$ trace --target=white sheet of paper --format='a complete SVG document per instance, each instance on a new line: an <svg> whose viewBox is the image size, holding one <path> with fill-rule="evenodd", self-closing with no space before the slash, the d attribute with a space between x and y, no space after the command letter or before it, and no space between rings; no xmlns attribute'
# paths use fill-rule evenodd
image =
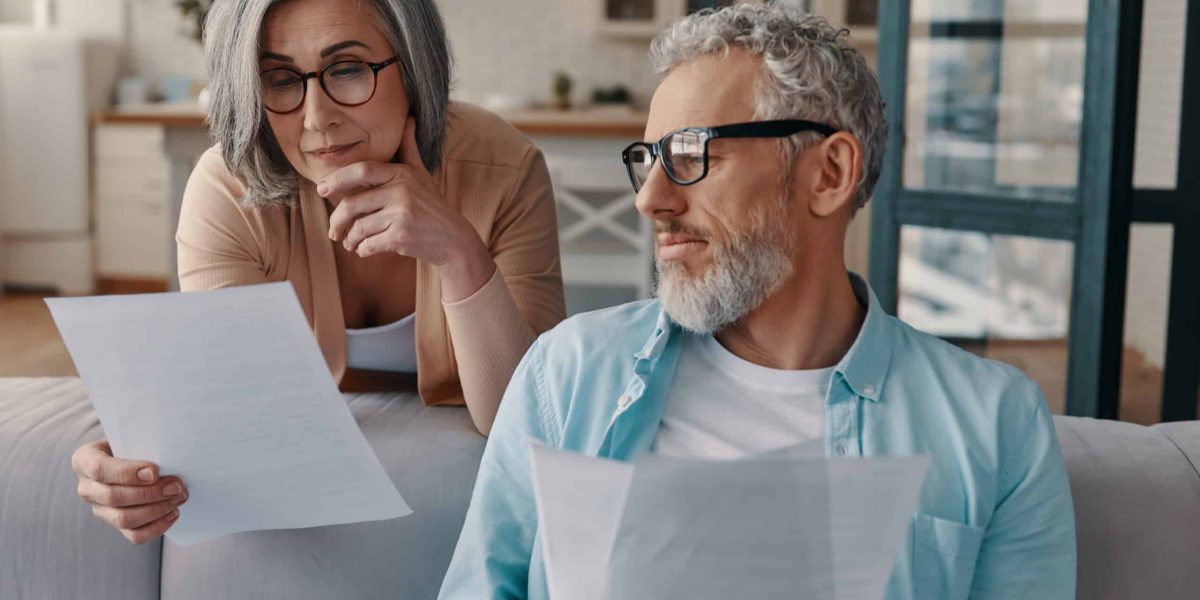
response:
<svg viewBox="0 0 1200 600"><path fill-rule="evenodd" d="M285 282L201 292L47 299L50 310L88 392L116 456L154 461L162 474L178 475L188 488L189 498L166 537L183 546L238 531L308 527L396 518L412 513L372 451L333 381L290 283Z"/></svg>
<svg viewBox="0 0 1200 600"><path fill-rule="evenodd" d="M912 517L928 463L928 457L837 459L813 457L810 450L770 454L736 461L707 461L651 457L629 464L582 456L534 444L531 458L539 524L551 600L610 600L635 597L684 597L697 600L754 597L865 599L881 598Z"/></svg>

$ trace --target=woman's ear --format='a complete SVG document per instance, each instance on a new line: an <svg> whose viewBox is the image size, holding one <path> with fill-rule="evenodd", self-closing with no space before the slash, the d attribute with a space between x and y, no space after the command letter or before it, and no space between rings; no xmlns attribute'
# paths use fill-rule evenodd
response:
<svg viewBox="0 0 1200 600"><path fill-rule="evenodd" d="M863 169L863 153L861 144L858 139L848 132L841 131L833 134L810 148L805 166L814 175L807 180L810 212L819 217L827 217L852 206Z"/></svg>

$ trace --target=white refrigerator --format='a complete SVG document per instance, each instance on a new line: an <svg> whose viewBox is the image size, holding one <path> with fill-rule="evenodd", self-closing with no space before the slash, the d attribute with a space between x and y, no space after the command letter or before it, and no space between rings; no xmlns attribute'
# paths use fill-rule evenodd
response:
<svg viewBox="0 0 1200 600"><path fill-rule="evenodd" d="M88 124L84 40L76 33L56 29L36 30L26 25L0 25L0 248L0 275L6 285L50 289L66 294L90 293L93 287L89 209Z"/></svg>
<svg viewBox="0 0 1200 600"><path fill-rule="evenodd" d="M107 107L118 70L118 60L125 35L127 12L124 0L57 0L52 26L36 28L30 24L0 24L0 285L48 289L64 294L90 294L94 288L90 206L89 115Z"/></svg>

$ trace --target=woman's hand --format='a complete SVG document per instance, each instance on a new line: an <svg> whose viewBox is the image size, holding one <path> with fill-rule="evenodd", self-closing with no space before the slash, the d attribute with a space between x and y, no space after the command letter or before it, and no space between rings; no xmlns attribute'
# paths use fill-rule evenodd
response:
<svg viewBox="0 0 1200 600"><path fill-rule="evenodd" d="M132 543L139 544L156 539L167 531L179 516L179 506L186 502L188 495L181 481L176 477L159 478L157 465L144 461L135 461L114 458L108 442L103 440L82 446L72 455L72 466L79 479L77 494L92 506L93 514L115 528Z"/></svg>
<svg viewBox="0 0 1200 600"><path fill-rule="evenodd" d="M399 163L359 162L340 168L318 183L318 194L338 204L330 217L329 239L342 242L346 249L364 257L384 252L393 252L425 261L437 266L442 282L443 302L454 302L472 295L490 279L497 267L478 234L457 209L449 205L438 190L435 181L422 162L415 138L415 119L410 116L406 122Z"/></svg>

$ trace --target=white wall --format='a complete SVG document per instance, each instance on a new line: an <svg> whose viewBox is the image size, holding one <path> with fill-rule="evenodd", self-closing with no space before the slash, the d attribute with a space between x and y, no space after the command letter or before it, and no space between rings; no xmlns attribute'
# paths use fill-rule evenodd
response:
<svg viewBox="0 0 1200 600"><path fill-rule="evenodd" d="M32 0L0 0L0 22L26 22L32 20Z"/></svg>
<svg viewBox="0 0 1200 600"><path fill-rule="evenodd" d="M447 25L456 64L455 95L477 103L493 92L548 101L552 74L559 69L568 71L576 79L576 100L585 100L596 85L625 84L644 101L653 90L654 82L646 62L648 39L630 40L607 38L596 33L594 25L599 18L600 0L437 0ZM200 45L188 36L188 26L171 0L125 0L128 16L122 66L123 74L138 74L160 84L168 74L183 74L197 79L205 76ZM30 21L31 0L0 0L0 21ZM79 9L72 5L89 0L58 0L60 15Z"/></svg>

